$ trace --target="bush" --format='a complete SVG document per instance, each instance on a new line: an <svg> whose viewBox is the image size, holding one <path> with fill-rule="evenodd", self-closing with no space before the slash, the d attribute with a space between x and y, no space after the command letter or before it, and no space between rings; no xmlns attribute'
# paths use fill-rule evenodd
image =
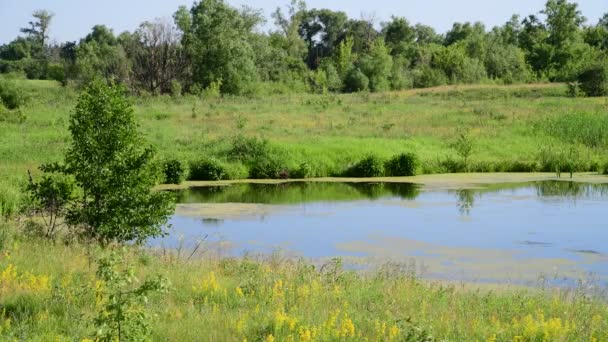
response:
<svg viewBox="0 0 608 342"><path fill-rule="evenodd" d="M211 158L206 158L192 163L190 166L189 180L196 181L216 181L226 179L227 173L225 166L219 161L215 159Z"/></svg>
<svg viewBox="0 0 608 342"><path fill-rule="evenodd" d="M25 98L22 93L13 82L11 82L4 80L0 80L0 99L6 108L11 110L16 109L20 107L25 104Z"/></svg>
<svg viewBox="0 0 608 342"><path fill-rule="evenodd" d="M588 67L578 75L577 79L580 88L583 93L588 96L604 96L608 95L608 62L603 62L592 65Z"/></svg>
<svg viewBox="0 0 608 342"><path fill-rule="evenodd" d="M414 88L425 88L438 86L448 84L448 78L442 70L432 68L428 65L424 65L414 71L414 80L413 84Z"/></svg>
<svg viewBox="0 0 608 342"><path fill-rule="evenodd" d="M276 156L272 156L268 155L268 156L261 157L255 160L251 163L249 174L249 178L254 179L288 179L290 175L289 171L282 159Z"/></svg>
<svg viewBox="0 0 608 342"><path fill-rule="evenodd" d="M243 162L251 161L268 156L270 148L269 148L267 140L254 137L246 137L242 135L238 135L233 139L231 149L227 152L230 159Z"/></svg>
<svg viewBox="0 0 608 342"><path fill-rule="evenodd" d="M378 157L373 155L367 157L353 165L348 168L345 173L345 177L380 177L384 175L384 164L382 160Z"/></svg>
<svg viewBox="0 0 608 342"><path fill-rule="evenodd" d="M60 83L64 86L67 85L67 79L65 73L64 67L60 64L52 63L53 64L49 64L47 71L47 75L49 79L54 80Z"/></svg>
<svg viewBox="0 0 608 342"><path fill-rule="evenodd" d="M297 179L305 179L311 177L313 172L311 166L307 163L302 163L298 168L291 171L290 174L292 178Z"/></svg>
<svg viewBox="0 0 608 342"><path fill-rule="evenodd" d="M418 157L413 153L409 153L403 153L395 156L386 162L385 167L386 175L395 177L404 176L413 176L416 174L416 170L419 165Z"/></svg>
<svg viewBox="0 0 608 342"><path fill-rule="evenodd" d="M358 92L368 90L369 84L369 79L361 70L357 68L353 68L346 75L344 83L345 91L350 92Z"/></svg>
<svg viewBox="0 0 608 342"><path fill-rule="evenodd" d="M175 159L165 160L163 167L164 175L164 184L179 184L186 178L187 172L187 167L179 160Z"/></svg>

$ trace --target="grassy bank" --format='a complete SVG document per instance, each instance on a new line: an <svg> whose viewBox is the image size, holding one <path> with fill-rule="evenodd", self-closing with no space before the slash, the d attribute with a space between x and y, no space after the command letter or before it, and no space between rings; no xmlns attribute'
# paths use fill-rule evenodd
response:
<svg viewBox="0 0 608 342"><path fill-rule="evenodd" d="M607 99L603 98L568 98L565 85L529 85L525 86L465 86L376 94L314 95L282 95L260 98L203 99L194 97L156 97L135 99L135 110L143 131L164 158L177 158L187 163L206 157L214 157L224 164L232 178L248 177L248 165L229 157L235 135L267 139L271 155L291 170L306 164L308 177L342 176L348 168L366 156L373 155L385 160L401 152L415 152L420 160L419 173L443 173L464 171L465 166L453 146L463 131L473 143L473 151L466 169L481 172L506 172L554 171L552 166L556 160L567 160L578 171L602 171L607 158L604 152L608 137ZM68 141L68 117L75 104L76 91L48 81L30 81L16 80L16 84L28 99L22 111L26 118L23 122L0 121L0 159L0 175L4 184L15 185L25 179L28 168L35 171L39 164L59 160Z"/></svg>
<svg viewBox="0 0 608 342"><path fill-rule="evenodd" d="M151 315L150 322L154 340L182 341L187 340L310 341L345 340L426 341L430 339L460 341L600 341L608 339L608 307L603 300L588 296L581 290L552 290L526 289L504 286L483 286L426 282L418 280L409 273L407 265L386 265L376 270L359 273L344 271L337 262L314 266L306 262L275 257L264 259L225 259L203 253L187 260L188 252L178 258L176 252L168 253L129 249L124 260L135 267L137 277L141 282L159 273L170 281L169 292L151 295L147 303L133 307ZM83 340L94 335L93 320L104 306L104 283L95 275L97 256L108 253L86 245L57 243L25 237L12 227L3 226L0 263L0 337L4 340Z"/></svg>

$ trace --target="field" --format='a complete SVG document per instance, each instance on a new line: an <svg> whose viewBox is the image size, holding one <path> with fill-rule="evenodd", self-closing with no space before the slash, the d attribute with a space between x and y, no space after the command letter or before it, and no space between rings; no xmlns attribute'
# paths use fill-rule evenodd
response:
<svg viewBox="0 0 608 342"><path fill-rule="evenodd" d="M597 172L604 170L608 157L604 149L608 143L608 100L604 98L567 98L565 84L540 84L511 86L458 86L377 94L325 95L278 95L262 98L231 97L207 99L195 97L154 97L133 99L135 111L142 132L163 158L177 158L188 163L207 156L216 158L235 170L231 178L247 178L248 166L227 158L235 136L266 138L271 149L292 169L304 163L310 166L312 177L341 177L349 166L370 154L385 159L402 152L414 152L420 158L419 174L435 174L466 171L453 143L464 134L472 142L473 150L466 172L521 172L523 176L479 174L419 176L411 179L432 186L455 186L477 182L503 182L550 178L552 173L530 174L537 171L554 172L555 160L566 160L575 172L591 172L574 176L581 181L606 182ZM137 280L124 286L129 289L159 274L170 282L164 293L152 293L146 300L129 305L126 315L148 314L153 340L326 341L330 340L389 341L603 341L608 339L608 309L603 292L590 291L584 284L575 289L522 288L506 285L476 285L418 280L411 265L393 264L359 272L344 270L339 259L315 265L309 261L283 258L279 255L234 259L215 255L204 247L191 257L188 251L149 250L126 246L123 264L133 265ZM2 223L1 216L17 209L28 169L36 176L39 164L60 160L69 142L69 116L75 105L78 93L49 81L15 81L29 101L22 109L25 121L0 120L0 274L0 340L75 341L95 340L95 320L108 318L108 283L96 273L100 257L109 251L81 242L42 239L21 220Z"/></svg>
<svg viewBox="0 0 608 342"><path fill-rule="evenodd" d="M341 176L347 167L371 154L386 158L402 152L415 152L421 161L419 173L443 173L464 171L453 145L461 133L466 134L474 145L468 171L491 172L511 171L518 172L543 171L553 172L550 161L570 152L569 159L574 160L576 171L601 171L608 157L604 152L608 136L608 101L604 98L568 98L565 85L544 84L521 86L461 86L376 94L314 95L279 95L262 98L243 98L203 99L195 97L162 97L138 98L134 100L136 115L147 138L164 158L179 158L188 163L210 155L224 161L236 134L267 139L271 147L291 169L303 163L309 164L311 177ZM69 140L69 116L75 105L77 93L48 81L18 81L29 100L23 111L27 118L23 123L0 121L0 157L3 161L0 167L1 182L16 185L27 177L27 169L35 172L41 163L59 161ZM228 161L235 171L234 178L247 178L247 172L244 166Z"/></svg>
<svg viewBox="0 0 608 342"><path fill-rule="evenodd" d="M313 266L307 262L274 257L237 260L216 257L210 254L191 258L171 252L130 249L124 259L136 268L136 278L143 282L159 273L170 281L167 293L150 295L147 303L133 305L130 310L148 313L153 340L172 341L197 340L299 341L357 340L416 341L446 340L459 341L602 341L608 338L608 308L602 300L591 296L583 290L533 290L507 286L454 284L416 280L409 265L388 264L378 270L356 273L342 270L338 261L328 262L323 266ZM4 226L3 254L0 258L0 336L7 340L64 341L83 341L95 335L94 321L106 308L105 285L95 274L95 256L104 253L90 246L70 245L21 237L7 233L13 230Z"/></svg>

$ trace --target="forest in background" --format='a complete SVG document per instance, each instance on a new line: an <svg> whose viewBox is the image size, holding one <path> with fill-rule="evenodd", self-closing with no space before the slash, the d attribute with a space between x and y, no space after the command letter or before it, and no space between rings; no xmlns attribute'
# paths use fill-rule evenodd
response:
<svg viewBox="0 0 608 342"><path fill-rule="evenodd" d="M285 8L277 8L270 18L274 23L274 28L264 33L261 28L268 19L263 16L262 11L251 7L235 8L222 0L203 0L193 4L191 8L181 7L170 17L143 22L135 31L116 34L105 25L95 25L87 35L78 41L51 44L48 33L53 21L53 14L45 10L35 11L32 20L13 41L0 47L0 73L21 73L30 79L53 79L65 84L85 85L94 79L100 78L125 85L135 94L206 94L261 95L275 93L310 92L314 93L400 90L452 84L492 83L501 84L544 82L570 82L574 93L578 92L576 85L607 74L608 28L608 12L596 23L588 23L575 2L564 0L548 0L541 12L522 18L514 14L504 25L488 29L480 22L455 23L446 34L439 34L432 27L418 23L414 24L402 17L392 17L389 21L378 23L375 18L349 18L346 13L327 9L309 9L303 0L294 0ZM604 79L599 86L583 86L580 90L587 95L603 95L607 92Z"/></svg>

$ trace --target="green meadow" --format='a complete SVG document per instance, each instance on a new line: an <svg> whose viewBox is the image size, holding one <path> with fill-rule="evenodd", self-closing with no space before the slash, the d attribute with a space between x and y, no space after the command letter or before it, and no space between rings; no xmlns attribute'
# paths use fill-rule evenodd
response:
<svg viewBox="0 0 608 342"><path fill-rule="evenodd" d="M461 134L466 134L473 148L466 172L514 172L555 171L553 166L558 160L568 159L573 162L574 171L602 171L606 160L605 145L608 141L608 103L606 98L572 98L566 96L566 86L558 84L517 86L455 86L397 92L324 95L278 95L258 98L230 97L207 99L193 96L177 97L165 96L133 99L136 116L142 132L163 158L176 158L188 164L202 158L214 157L232 169L231 178L245 178L249 176L247 166L229 158L229 152L236 136L254 137L267 141L269 147L288 168L296 168L305 162L310 168L309 177L341 176L349 166L370 155L386 159L403 152L414 152L420 160L418 174L464 172L465 168L454 146ZM0 121L0 155L3 161L0 167L1 182L16 186L26 178L28 169L36 173L38 165L59 160L69 141L69 115L74 109L77 93L50 81L15 81L28 100L22 111L26 119L22 122Z"/></svg>
<svg viewBox="0 0 608 342"><path fill-rule="evenodd" d="M290 169L306 163L310 169L309 177L342 177L350 166L371 155L385 161L398 153L411 152L419 158L418 174L440 174L454 172L553 172L555 165L570 165L572 171L602 172L608 156L604 153L608 135L607 98L567 98L565 84L542 84L520 86L455 86L397 92L330 95L276 95L262 98L246 97L201 98L196 96L133 98L135 114L142 133L163 159L177 159L186 164L212 156L229 170L230 179L249 178L251 165L229 158L237 137L257 138ZM321 264L275 256L236 259L217 256L203 249L194 254L178 250L155 250L126 246L116 272L120 272L123 262L134 267L122 292L158 275L167 281L163 292L155 292L126 306L125 317L145 316L153 340L327 341L334 340L377 341L598 341L608 340L608 311L602 291L590 291L582 285L573 289L523 288L512 285L478 285L420 280L407 265L393 264L358 272L345 270L338 258ZM96 320L110 317L112 298L107 296L108 279L100 279L99 257L111 251L61 235L53 240L42 239L26 221L14 220L0 223L0 336L6 340L61 341L89 341L102 340L95 334ZM18 212L29 170L36 179L39 164L60 161L71 139L67 127L78 96L76 91L49 81L14 81L28 102L21 109L24 119L0 121L0 200L3 216ZM464 133L473 147L466 170L455 144ZM435 175L435 182L454 177Z"/></svg>

